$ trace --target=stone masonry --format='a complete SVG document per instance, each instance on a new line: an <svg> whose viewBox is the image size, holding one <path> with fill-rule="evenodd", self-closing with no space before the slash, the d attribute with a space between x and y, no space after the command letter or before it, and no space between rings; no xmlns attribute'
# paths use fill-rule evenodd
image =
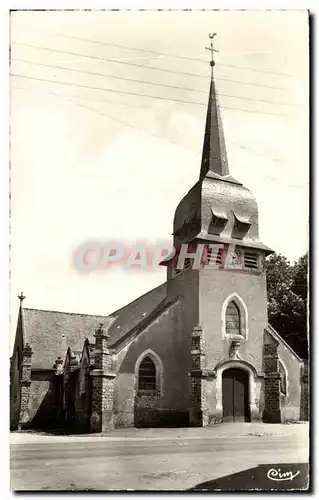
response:
<svg viewBox="0 0 319 500"><path fill-rule="evenodd" d="M94 368L91 372L91 376L93 377L92 388L92 413L90 422L91 432L101 432L113 428L113 409L114 387L114 380L116 375L112 370L112 355L107 346L107 340L109 336L103 329L103 324L100 325L95 334L95 359Z"/></svg>
<svg viewBox="0 0 319 500"><path fill-rule="evenodd" d="M280 385L279 361L278 354L278 342L270 344L264 344L264 369L265 373L264 386L264 408L263 421L269 423L280 423L281 421Z"/></svg>
<svg viewBox="0 0 319 500"><path fill-rule="evenodd" d="M31 360L33 352L30 346L26 344L22 352L22 360L21 383L21 399L19 417L19 422L18 426L20 429L24 427L28 424L30 415L30 399L31 377Z"/></svg>
<svg viewBox="0 0 319 500"><path fill-rule="evenodd" d="M190 412L190 426L203 426L203 394L202 385L203 381L202 378L206 363L204 341L202 335L202 330L200 326L195 326L192 333L192 345L191 352L192 368L190 372L191 395L192 405Z"/></svg>

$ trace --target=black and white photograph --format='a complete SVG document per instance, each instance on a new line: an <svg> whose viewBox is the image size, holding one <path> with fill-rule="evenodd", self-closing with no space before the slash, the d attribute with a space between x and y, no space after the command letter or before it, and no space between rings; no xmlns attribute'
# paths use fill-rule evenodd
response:
<svg viewBox="0 0 319 500"><path fill-rule="evenodd" d="M10 392L10 490L16 492L174 492L309 491L311 474L310 454L310 412L309 269L310 13L306 10L194 10L184 10L30 10L10 10L10 121Z"/></svg>

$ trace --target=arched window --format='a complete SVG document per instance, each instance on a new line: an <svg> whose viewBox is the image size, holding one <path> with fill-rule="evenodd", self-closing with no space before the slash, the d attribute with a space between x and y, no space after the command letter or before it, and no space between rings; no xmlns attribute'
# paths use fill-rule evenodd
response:
<svg viewBox="0 0 319 500"><path fill-rule="evenodd" d="M226 333L229 334L241 334L240 319L241 321L239 308L237 305L234 301L231 301L228 305L226 311Z"/></svg>
<svg viewBox="0 0 319 500"><path fill-rule="evenodd" d="M152 359L147 355L140 364L138 372L138 390L156 391L156 368L154 363Z"/></svg>
<svg viewBox="0 0 319 500"><path fill-rule="evenodd" d="M287 394L287 383L286 372L284 367L282 363L279 360L279 364L280 382L280 392L285 395Z"/></svg>

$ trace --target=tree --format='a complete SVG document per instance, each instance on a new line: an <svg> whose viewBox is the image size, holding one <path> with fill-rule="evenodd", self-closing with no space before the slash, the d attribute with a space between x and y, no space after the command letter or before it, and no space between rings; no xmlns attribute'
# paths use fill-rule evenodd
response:
<svg viewBox="0 0 319 500"><path fill-rule="evenodd" d="M295 264L290 264L287 258L279 254L273 254L266 260L267 277L268 309L268 314L269 322L294 350L301 358L308 358L307 325L307 301L308 285L307 281L308 267L308 252L304 256L300 257Z"/></svg>

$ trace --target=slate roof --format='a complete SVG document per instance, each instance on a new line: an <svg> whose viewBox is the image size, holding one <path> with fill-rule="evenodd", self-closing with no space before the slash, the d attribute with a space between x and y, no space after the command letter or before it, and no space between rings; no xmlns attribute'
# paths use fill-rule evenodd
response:
<svg viewBox="0 0 319 500"><path fill-rule="evenodd" d="M90 343L94 343L94 334L100 323L104 323L104 328L108 330L110 348L113 344L119 346L122 338L126 338L132 330L136 331L139 324L144 324L147 317L153 314L160 304L164 303L166 299L166 282L159 286L120 309L107 316L85 314L23 308L23 328L24 342L29 344L33 349L32 367L39 369L51 369L58 355L64 359L68 346L73 351L82 350L85 339L88 338Z"/></svg>
<svg viewBox="0 0 319 500"><path fill-rule="evenodd" d="M100 323L106 323L108 317L79 314L75 314L63 312L23 308L23 331L25 342L28 342L31 347L33 352L32 361L32 367L35 368L51 369L58 355L65 359L65 354L69 346L74 350L79 350L83 348L85 338L88 338L90 342L94 342L94 334Z"/></svg>
<svg viewBox="0 0 319 500"><path fill-rule="evenodd" d="M154 311L157 310L158 306L166 301L167 297L167 287L165 282L122 308L112 313L109 317L116 320L111 325L108 332L110 334L109 343L110 347L118 343L122 338L127 336L129 332L136 328L140 323L144 322L149 316L153 316Z"/></svg>

